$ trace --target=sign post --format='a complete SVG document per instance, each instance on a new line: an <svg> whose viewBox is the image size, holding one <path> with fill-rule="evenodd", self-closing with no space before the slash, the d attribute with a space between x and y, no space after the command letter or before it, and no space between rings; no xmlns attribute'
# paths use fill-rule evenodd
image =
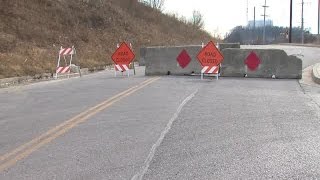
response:
<svg viewBox="0 0 320 180"><path fill-rule="evenodd" d="M123 72L126 71L127 71L128 75L128 77L130 76L129 71L129 64L134 60L135 56L135 55L129 46L124 42L119 45L121 46L119 46L111 57L115 64L115 71L119 71ZM115 76L116 76L116 72L115 72Z"/></svg>
<svg viewBox="0 0 320 180"><path fill-rule="evenodd" d="M201 71L201 79L203 79L203 75L206 74L214 74L218 80L218 78L220 74L221 61L222 62L224 58L220 52L215 45L214 42L210 41L206 46L202 48L197 57L198 60L202 66L203 67Z"/></svg>

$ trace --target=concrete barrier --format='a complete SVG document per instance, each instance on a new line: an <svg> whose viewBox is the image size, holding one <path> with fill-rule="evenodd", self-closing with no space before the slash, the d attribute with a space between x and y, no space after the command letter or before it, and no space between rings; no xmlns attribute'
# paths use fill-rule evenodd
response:
<svg viewBox="0 0 320 180"><path fill-rule="evenodd" d="M80 67L73 64L70 66L70 72L73 73L79 73L80 71Z"/></svg>
<svg viewBox="0 0 320 180"><path fill-rule="evenodd" d="M241 49L240 48L240 43L219 43L219 49L220 51L224 49L231 48Z"/></svg>
<svg viewBox="0 0 320 180"><path fill-rule="evenodd" d="M200 63L198 62L196 57L203 46L200 45L198 46L188 46L166 47L153 47L141 48L140 55L144 62L146 67L146 75L184 75L194 73L200 73L201 67ZM191 58L190 64L184 69L179 66L176 59L183 49L187 51Z"/></svg>
<svg viewBox="0 0 320 180"><path fill-rule="evenodd" d="M82 68L80 69L81 75L88 75L89 73L89 69L87 68Z"/></svg>
<svg viewBox="0 0 320 180"><path fill-rule="evenodd" d="M141 66L145 66L145 55L147 52L147 48L145 47L141 48L140 49L140 57L138 61L139 65Z"/></svg>
<svg viewBox="0 0 320 180"><path fill-rule="evenodd" d="M288 56L283 50L271 49L225 49L221 51L224 56L224 60L222 64L221 76L230 77L243 77L246 73L247 77L266 78L270 78L274 75L277 78L297 79L301 79L302 75L302 60L294 56ZM252 51L256 53L260 59L261 63L256 71L252 71L248 70L244 64L244 62L247 57Z"/></svg>
<svg viewBox="0 0 320 180"><path fill-rule="evenodd" d="M145 62L145 54L146 54L148 49L153 48L165 48L163 47L151 47L147 48L140 48L140 55L139 64L140 66L144 66L146 65ZM231 48L235 48L240 49L240 43L219 43L219 49L220 51L224 49ZM202 46L187 46L190 47L195 47L197 48ZM178 48L177 46L176 48Z"/></svg>
<svg viewBox="0 0 320 180"><path fill-rule="evenodd" d="M294 56L288 56L283 50L267 49L239 49L234 48L230 49L223 49L222 53L224 56L224 60L222 64L221 76L230 77L243 77L247 74L247 77L252 77L271 78L273 75L277 78L296 78L301 79L302 75L302 61ZM188 46L166 47L156 47L140 48L141 55L146 67L146 75L189 75L193 73L199 74L202 68L196 57L200 51L202 47L200 46ZM256 71L247 70L244 61L252 50L258 55L261 60L261 63ZM184 69L179 66L176 60L177 57L184 48L187 51L191 58L190 64Z"/></svg>

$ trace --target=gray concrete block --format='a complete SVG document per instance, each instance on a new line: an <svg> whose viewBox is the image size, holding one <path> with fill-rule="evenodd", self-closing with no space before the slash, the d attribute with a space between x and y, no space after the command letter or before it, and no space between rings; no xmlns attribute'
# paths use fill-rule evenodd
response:
<svg viewBox="0 0 320 180"><path fill-rule="evenodd" d="M203 47L200 45L198 46L187 46L165 47L154 47L142 48L140 52L142 52L141 54L141 58L143 58L145 62L146 70L146 75L182 75L194 73L200 73L201 67L201 66L196 57L201 49ZM185 68L184 69L179 66L177 61L176 59L183 49L185 49L188 53L191 58L191 61L189 65Z"/></svg>
<svg viewBox="0 0 320 180"><path fill-rule="evenodd" d="M140 48L140 54L139 65L141 66L145 66L145 57L147 49L148 48Z"/></svg>
<svg viewBox="0 0 320 180"><path fill-rule="evenodd" d="M276 78L296 78L301 79L302 75L302 60L294 56L288 56L283 50L271 49L225 49L221 51L224 56L224 60L222 64L221 75L228 77L242 77L247 73L247 77L266 78L271 78L274 74ZM247 57L252 51L256 53L260 59L261 63L256 71L251 71L246 68L245 61Z"/></svg>
<svg viewBox="0 0 320 180"><path fill-rule="evenodd" d="M83 68L80 70L81 74L81 75L85 75L89 74L89 69L87 68Z"/></svg>
<svg viewBox="0 0 320 180"><path fill-rule="evenodd" d="M266 78L272 78L273 75L277 78L296 78L301 79L302 75L302 60L294 56L288 56L283 50L269 49L246 49L229 48L221 50L224 57L224 59L222 63L221 76L230 77L244 77L247 73L247 77ZM200 45L198 46L188 46L166 47L153 47L143 48L140 50L142 58L146 67L146 75L189 75L193 73L199 74L202 68L196 57L202 48ZM253 51L259 56L261 63L259 67L255 71L251 71L246 68L245 60L251 51ZM184 69L179 66L176 60L177 57L184 48L187 51L191 58L190 64Z"/></svg>
<svg viewBox="0 0 320 180"><path fill-rule="evenodd" d="M80 67L73 64L70 66L70 69L71 73L79 73L80 69Z"/></svg>
<svg viewBox="0 0 320 180"><path fill-rule="evenodd" d="M220 51L224 49L231 48L241 49L240 48L240 43L219 43L219 49Z"/></svg>

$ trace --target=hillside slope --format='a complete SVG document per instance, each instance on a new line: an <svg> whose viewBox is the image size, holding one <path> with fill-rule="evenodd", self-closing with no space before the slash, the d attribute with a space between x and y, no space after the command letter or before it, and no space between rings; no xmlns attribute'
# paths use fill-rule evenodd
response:
<svg viewBox="0 0 320 180"><path fill-rule="evenodd" d="M89 68L107 65L111 63L110 57L115 49L117 43L124 41L132 43L134 50L138 55L140 46L159 45L199 44L208 41L213 38L207 33L185 24L172 17L163 14L155 10L133 0L0 0L0 78L16 76L33 75L46 72L53 73L55 70L57 55L60 46L68 47L73 45L77 48L76 63Z"/></svg>

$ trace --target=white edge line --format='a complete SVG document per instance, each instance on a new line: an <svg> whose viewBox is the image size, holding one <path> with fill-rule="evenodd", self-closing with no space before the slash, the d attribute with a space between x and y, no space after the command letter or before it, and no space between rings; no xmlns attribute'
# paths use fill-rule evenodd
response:
<svg viewBox="0 0 320 180"><path fill-rule="evenodd" d="M166 135L169 131L171 128L173 123L178 117L184 106L195 96L198 91L198 88L197 90L188 96L179 106L177 110L167 124L165 129L162 132L159 138L156 142L152 147L148 156L145 162L140 171L131 178L131 180L142 180L144 176L148 170L151 162L155 154L157 148L160 146Z"/></svg>

